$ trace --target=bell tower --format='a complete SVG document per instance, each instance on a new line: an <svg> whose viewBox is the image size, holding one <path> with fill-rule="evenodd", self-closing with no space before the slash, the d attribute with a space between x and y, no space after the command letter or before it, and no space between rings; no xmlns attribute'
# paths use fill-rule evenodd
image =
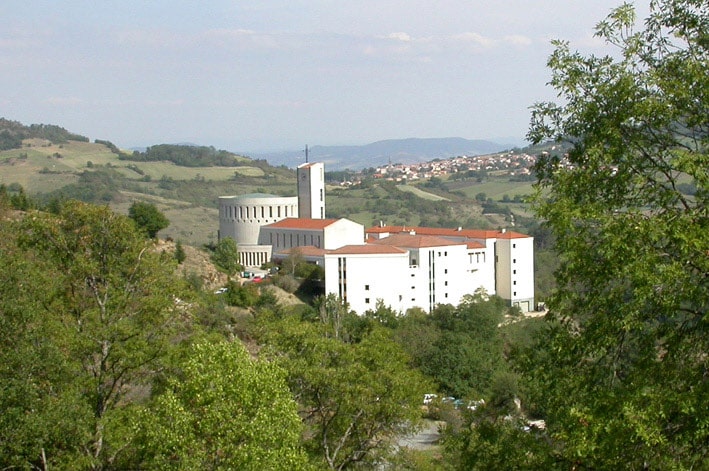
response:
<svg viewBox="0 0 709 471"><path fill-rule="evenodd" d="M299 218L321 219L325 219L325 202L324 165L322 162L314 163L308 163L307 146L306 148L306 163L300 165L297 169L298 212Z"/></svg>

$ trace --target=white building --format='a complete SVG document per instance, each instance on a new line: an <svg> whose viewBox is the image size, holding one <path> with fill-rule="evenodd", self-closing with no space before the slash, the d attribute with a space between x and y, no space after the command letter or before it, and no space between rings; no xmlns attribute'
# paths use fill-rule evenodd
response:
<svg viewBox="0 0 709 471"><path fill-rule="evenodd" d="M236 196L225 196L219 197L219 239L231 237L238 243L239 263L245 266L259 266L271 260L271 245L260 245L258 241L261 227L287 218L298 218L298 197L284 197L260 193Z"/></svg>
<svg viewBox="0 0 709 471"><path fill-rule="evenodd" d="M325 293L334 293L354 311L361 314L368 310L374 310L377 300L381 300L396 311L404 312L410 304L408 299L411 295L409 285L409 279L405 276L409 271L409 254L406 250L384 245L347 245L324 254Z"/></svg>
<svg viewBox="0 0 709 471"><path fill-rule="evenodd" d="M325 219L324 168L323 163L307 163L298 167L298 198L258 194L219 198L220 238L233 237L238 245L240 263L246 266L258 266L274 259L284 259L297 247L306 260L323 266L325 271L325 292L338 295L351 309L360 314L375 307L378 300L400 312L419 307L429 312L439 304L459 304L463 297L483 288L490 295L496 294L525 312L534 309L533 238L517 232L394 226L381 225L365 231L362 225L346 219Z"/></svg>
<svg viewBox="0 0 709 471"><path fill-rule="evenodd" d="M306 163L301 165L297 169L297 185L298 197L299 217L311 219L325 219L325 198L324 167L324 163Z"/></svg>
<svg viewBox="0 0 709 471"><path fill-rule="evenodd" d="M380 225L366 230L368 241L380 243L398 234L433 236L464 244L466 248L464 270L456 272L456 279L465 280L464 286L454 284L456 290L448 290L447 295L454 301L447 301L444 293L443 299L437 292L434 304L445 303L457 304L455 299L458 295L471 294L478 288L482 288L489 294L496 294L509 302L511 306L518 306L524 313L534 309L534 261L533 237L506 230L498 231L413 227ZM459 266L451 269L459 270ZM462 294L457 289L463 289Z"/></svg>
<svg viewBox="0 0 709 471"><path fill-rule="evenodd" d="M533 238L525 235L509 231L502 231L496 239L496 262L495 266L497 285L497 294L504 299L510 300L512 306L518 306L524 313L534 309L534 257Z"/></svg>
<svg viewBox="0 0 709 471"><path fill-rule="evenodd" d="M322 219L288 218L262 227L258 241L260 245L271 245L274 254L296 247L312 246L320 249L331 250L347 245L364 243L364 226L355 222L345 219Z"/></svg>

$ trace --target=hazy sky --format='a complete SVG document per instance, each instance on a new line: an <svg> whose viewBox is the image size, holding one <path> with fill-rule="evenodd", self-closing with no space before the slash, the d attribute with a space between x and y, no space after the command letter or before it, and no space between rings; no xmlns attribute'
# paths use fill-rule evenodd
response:
<svg viewBox="0 0 709 471"><path fill-rule="evenodd" d="M550 76L546 63L552 38L568 39L574 49L601 54L607 49L593 35L594 26L621 0L428 0L208 0L1 0L0 9L0 116L25 123L57 124L92 138L108 139L122 147L181 142L190 142L238 151L291 148L309 145L364 144L383 139L414 137L459 137L478 139L525 136L529 121L529 105L555 96L546 84ZM635 2L642 18L647 11L647 1Z"/></svg>

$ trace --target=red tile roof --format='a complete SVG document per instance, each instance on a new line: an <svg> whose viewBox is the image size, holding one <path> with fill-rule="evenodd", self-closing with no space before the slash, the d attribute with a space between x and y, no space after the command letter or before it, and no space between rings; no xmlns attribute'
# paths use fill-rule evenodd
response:
<svg viewBox="0 0 709 471"><path fill-rule="evenodd" d="M510 239L525 238L529 238L530 236L520 233L512 231L505 231L504 233L500 233L497 238L500 239Z"/></svg>
<svg viewBox="0 0 709 471"><path fill-rule="evenodd" d="M375 245L367 244L365 245L347 245L334 250L328 251L328 254L341 255L357 255L364 254L362 255L375 254L405 254L407 251L396 247L383 245Z"/></svg>
<svg viewBox="0 0 709 471"><path fill-rule="evenodd" d="M524 238L530 236L510 231L503 232L499 231L487 230L438 228L402 226L376 226L365 230L365 234L376 234L389 233L393 234L402 233L414 233L418 235L425 235L445 237L453 237L475 239L510 238Z"/></svg>
<svg viewBox="0 0 709 471"><path fill-rule="evenodd" d="M487 247L485 245L475 241L468 241L467 244L467 248L470 249L483 249Z"/></svg>
<svg viewBox="0 0 709 471"><path fill-rule="evenodd" d="M337 219L318 219L296 218L286 218L263 227L271 228L292 229L320 230L338 221Z"/></svg>
<svg viewBox="0 0 709 471"><path fill-rule="evenodd" d="M439 237L422 235L394 234L384 238L372 241L373 244L377 244L388 245L397 247L416 248L421 248L447 246L460 245L463 243Z"/></svg>

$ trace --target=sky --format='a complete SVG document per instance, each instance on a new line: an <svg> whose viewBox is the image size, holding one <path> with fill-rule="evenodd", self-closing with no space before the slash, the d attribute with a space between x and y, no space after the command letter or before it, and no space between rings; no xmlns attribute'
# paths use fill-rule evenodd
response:
<svg viewBox="0 0 709 471"><path fill-rule="evenodd" d="M38 123L55 124L93 139L108 139L123 148L186 142L239 152L296 149L309 145L359 145L386 139L444 137L522 141L528 129L531 104L556 99L546 62L552 51L551 39L564 39L583 53L606 54L609 47L593 36L595 26L622 0L347 0L206 0L1 0L0 11L0 116L27 124ZM641 19L647 12L647 1L635 2Z"/></svg>

